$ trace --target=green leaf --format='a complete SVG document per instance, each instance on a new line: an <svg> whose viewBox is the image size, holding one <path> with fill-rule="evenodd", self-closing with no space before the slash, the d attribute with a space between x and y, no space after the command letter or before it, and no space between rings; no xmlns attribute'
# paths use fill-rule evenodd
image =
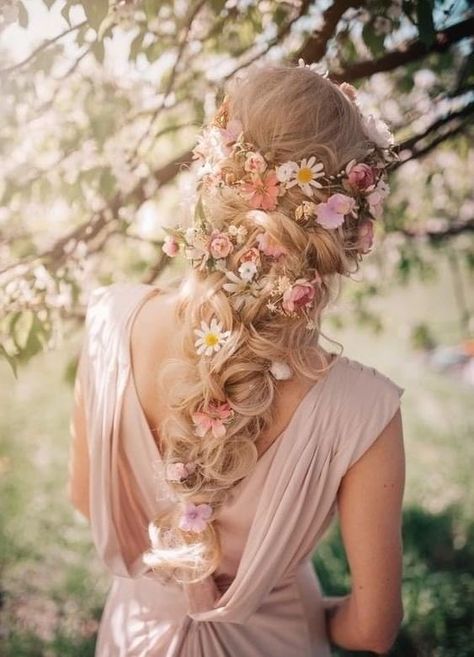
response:
<svg viewBox="0 0 474 657"><path fill-rule="evenodd" d="M19 14L18 15L18 19L19 25L23 28L27 28L29 20L28 13L23 3L24 2L19 2L18 7Z"/></svg>
<svg viewBox="0 0 474 657"><path fill-rule="evenodd" d="M1 356L7 361L10 366L15 377L16 379L17 377L17 360L7 352L5 348L0 343L0 356Z"/></svg>
<svg viewBox="0 0 474 657"><path fill-rule="evenodd" d="M82 3L86 17L91 27L98 31L101 24L107 15L108 11L108 2L105 0L82 0Z"/></svg>
<svg viewBox="0 0 474 657"><path fill-rule="evenodd" d="M144 8L147 20L157 17L160 7L161 3L162 4L161 0L144 0Z"/></svg>
<svg viewBox="0 0 474 657"><path fill-rule="evenodd" d="M15 314L12 319L10 325L10 330L11 336L14 341L17 348L20 352L26 347L33 326L34 316L31 311L23 311Z"/></svg>
<svg viewBox="0 0 474 657"><path fill-rule="evenodd" d="M144 35L145 37L145 31L140 31L131 42L130 51L130 57L132 60L136 60L138 53L142 50Z"/></svg>
<svg viewBox="0 0 474 657"><path fill-rule="evenodd" d="M96 59L99 63L103 63L104 62L105 52L104 43L101 41L96 41L92 46L92 51Z"/></svg>
<svg viewBox="0 0 474 657"><path fill-rule="evenodd" d="M433 0L419 0L416 4L417 20L420 38L423 44L428 47L433 43L436 33L433 20Z"/></svg>
<svg viewBox="0 0 474 657"><path fill-rule="evenodd" d="M61 14L71 28L72 24L70 18L70 11L72 4L71 0L67 0L67 2L66 2L61 10Z"/></svg>
<svg viewBox="0 0 474 657"><path fill-rule="evenodd" d="M362 36L365 43L373 55L377 56L381 55L384 51L384 46L385 34L378 35L375 33L372 20L364 25L362 32Z"/></svg>

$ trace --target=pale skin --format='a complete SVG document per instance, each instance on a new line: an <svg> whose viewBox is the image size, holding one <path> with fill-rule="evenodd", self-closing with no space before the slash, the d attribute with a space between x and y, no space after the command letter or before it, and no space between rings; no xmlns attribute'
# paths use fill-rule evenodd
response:
<svg viewBox="0 0 474 657"><path fill-rule="evenodd" d="M405 479L405 461L401 415L399 410L372 445L344 476L339 489L337 500L341 531L352 579L352 593L340 598L323 598L327 612L327 632L332 643L348 650L368 650L382 655L388 651L396 638L403 615L401 596L402 558L401 527L401 510ZM174 355L179 335L173 313L176 301L175 293L167 291L151 298L141 308L134 322L131 337L131 351L135 384L141 405L159 447L159 438L153 428L158 426L166 410L156 395L156 378L161 362L170 355ZM73 413L71 423L72 440L70 458L69 498L77 510L89 519L88 479L89 466L82 391L76 379ZM291 379L280 383L275 408L275 421L270 431L262 432L256 444L259 457L264 453L287 425L299 403L314 381Z"/></svg>

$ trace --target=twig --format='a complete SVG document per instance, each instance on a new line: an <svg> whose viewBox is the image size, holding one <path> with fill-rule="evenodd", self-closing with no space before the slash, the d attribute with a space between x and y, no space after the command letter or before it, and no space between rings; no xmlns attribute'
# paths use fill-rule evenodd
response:
<svg viewBox="0 0 474 657"><path fill-rule="evenodd" d="M432 45L428 46L418 39L403 44L393 51L387 53L378 59L374 60L364 60L350 65L339 72L331 74L331 79L338 81L346 81L350 82L363 78L369 77L378 72L387 72L427 56L432 53L443 53L452 45L467 37L471 36L474 32L474 16L437 32ZM308 61L318 61L310 55Z"/></svg>
<svg viewBox="0 0 474 657"><path fill-rule="evenodd" d="M0 75L3 74L9 73L23 67L27 64L33 59L41 52L65 36L79 29L87 24L87 20L69 28L63 32L56 36L43 42L43 43L34 50L33 50L31 54L23 60L17 63L5 68L0 71Z"/></svg>

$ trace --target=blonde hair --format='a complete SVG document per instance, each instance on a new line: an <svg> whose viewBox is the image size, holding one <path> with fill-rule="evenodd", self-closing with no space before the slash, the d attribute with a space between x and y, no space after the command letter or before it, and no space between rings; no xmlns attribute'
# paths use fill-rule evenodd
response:
<svg viewBox="0 0 474 657"><path fill-rule="evenodd" d="M321 313L329 301L333 284L341 276L356 270L361 256L358 251L357 228L362 218L348 218L342 226L330 231L319 226L307 231L294 220L294 209L303 199L301 191L293 187L273 212L258 213L258 224L246 200L224 189L217 194L201 194L207 218L217 229L232 225L247 229L246 242L232 255L231 268L254 243L256 234L264 230L287 250L284 266L299 274L316 269L322 278L312 312L315 328L308 331L306 317L288 318L271 314L260 296L236 312L222 288L226 280L224 273L191 270L187 283L180 291L177 316L183 327L183 338L179 356L164 362L160 375L161 393L167 395L168 414L159 427L163 460L168 464L191 461L198 467L182 482L169 482L179 500L211 504L214 513L226 500L234 485L251 472L258 458L255 442L263 430L271 425L277 383L270 371L272 361L286 361L297 375L316 381L327 369L328 363L318 346ZM314 155L324 164L325 171L331 176L353 159L364 159L370 147L357 109L336 84L306 67L267 64L250 69L244 78L232 81L227 88L230 116L241 120L245 138L262 153L271 152L275 162L298 160ZM195 534L178 528L181 505L175 505L171 510L158 516L153 523L153 550L148 553L148 562L158 575L182 581L199 581L216 570L221 558L218 532L212 518L203 532ZM192 416L206 404L227 401L235 414L223 437L196 437ZM202 320L208 321L216 316L225 328L232 331L231 337L211 359L201 358L196 351L194 330ZM314 370L315 357L321 364L321 369ZM276 261L275 272L282 266Z"/></svg>

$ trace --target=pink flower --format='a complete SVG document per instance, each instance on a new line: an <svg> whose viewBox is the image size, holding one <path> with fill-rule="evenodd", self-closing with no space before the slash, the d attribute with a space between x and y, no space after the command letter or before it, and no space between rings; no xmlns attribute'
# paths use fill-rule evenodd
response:
<svg viewBox="0 0 474 657"><path fill-rule="evenodd" d="M348 177L349 184L356 189L361 190L366 190L375 183L375 173L373 168L364 163L355 164L350 170Z"/></svg>
<svg viewBox="0 0 474 657"><path fill-rule="evenodd" d="M279 192L279 182L275 171L271 170L262 176L255 174L251 174L251 180L242 184L242 189L244 193L249 195L248 198L250 206L254 209L274 210L277 204L277 199Z"/></svg>
<svg viewBox="0 0 474 657"><path fill-rule="evenodd" d="M260 263L260 254L258 249L254 247L252 247L243 254L240 258L240 262L252 262L257 265L261 264Z"/></svg>
<svg viewBox="0 0 474 657"><path fill-rule="evenodd" d="M380 218L382 214L384 201L389 191L389 185L380 179L375 189L366 197L368 202L370 211L375 218Z"/></svg>
<svg viewBox="0 0 474 657"><path fill-rule="evenodd" d="M354 211L355 203L355 199L340 193L335 193L324 203L319 203L316 207L317 222L327 229L335 229L343 223L344 219L344 215Z"/></svg>
<svg viewBox="0 0 474 657"><path fill-rule="evenodd" d="M277 242L268 232L264 232L257 235L256 240L258 244L258 248L266 255L272 257L276 259L282 256L287 254L286 249Z"/></svg>
<svg viewBox="0 0 474 657"><path fill-rule="evenodd" d="M212 507L208 504L202 504L196 505L189 501L185 506L183 514L179 521L179 528L185 531L189 531L198 533L204 531L212 514Z"/></svg>
<svg viewBox="0 0 474 657"><path fill-rule="evenodd" d="M163 244L162 249L166 255L170 257L174 257L178 254L179 250L179 244L173 236L166 236Z"/></svg>
<svg viewBox="0 0 474 657"><path fill-rule="evenodd" d="M369 252L372 246L374 233L373 226L373 221L369 219L361 223L358 229L359 253L365 254Z"/></svg>
<svg viewBox="0 0 474 657"><path fill-rule="evenodd" d="M180 462L176 462L168 465L166 469L166 479L170 481L177 481L179 482L185 479L196 470L196 464L193 462L184 463Z"/></svg>
<svg viewBox="0 0 474 657"><path fill-rule="evenodd" d="M244 169L248 172L255 173L259 174L264 172L267 166L267 165L263 157L260 153L253 152L249 152L246 156L246 160L244 164Z"/></svg>
<svg viewBox="0 0 474 657"><path fill-rule="evenodd" d="M192 414L192 420L196 426L196 433L199 437L203 437L208 431L212 431L213 436L217 438L221 438L225 435L226 431L225 425L233 418L234 412L231 408L228 402L210 402L207 407Z"/></svg>
<svg viewBox="0 0 474 657"><path fill-rule="evenodd" d="M291 313L297 310L311 305L315 295L315 289L313 283L303 278L297 280L284 292L282 306L284 310Z"/></svg>
<svg viewBox="0 0 474 657"><path fill-rule="evenodd" d="M209 244L209 250L212 257L217 259L226 257L230 254L233 249L233 245L230 239L226 234L214 229L211 234Z"/></svg>

